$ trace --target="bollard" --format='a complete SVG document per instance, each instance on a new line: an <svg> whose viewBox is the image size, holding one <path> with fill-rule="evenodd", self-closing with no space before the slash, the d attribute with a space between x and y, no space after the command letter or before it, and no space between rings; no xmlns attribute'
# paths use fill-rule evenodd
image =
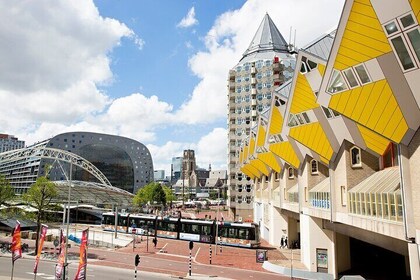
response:
<svg viewBox="0 0 420 280"><path fill-rule="evenodd" d="M222 244L220 242L219 246L220 250L220 253L222 253Z"/></svg>
<svg viewBox="0 0 420 280"><path fill-rule="evenodd" d="M212 264L212 246L210 243L209 250L209 263Z"/></svg>
<svg viewBox="0 0 420 280"><path fill-rule="evenodd" d="M190 277L192 273L191 269L192 270L191 264L192 254L190 249L189 254L189 275Z"/></svg>

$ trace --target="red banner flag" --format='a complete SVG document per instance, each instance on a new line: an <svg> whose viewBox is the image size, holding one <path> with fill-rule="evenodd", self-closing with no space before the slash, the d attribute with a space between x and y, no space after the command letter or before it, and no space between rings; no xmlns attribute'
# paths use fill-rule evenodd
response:
<svg viewBox="0 0 420 280"><path fill-rule="evenodd" d="M88 233L88 229L87 229L82 232L82 237L80 249L79 266L74 280L85 280L86 278L87 257L87 251Z"/></svg>
<svg viewBox="0 0 420 280"><path fill-rule="evenodd" d="M55 276L57 280L62 278L63 268L64 268L65 256L65 242L63 231L61 228L60 239L60 251L58 259L58 264L57 262Z"/></svg>
<svg viewBox="0 0 420 280"><path fill-rule="evenodd" d="M22 257L21 238L21 231L20 222L18 221L16 221L16 225L13 233L12 242L12 248L11 246L12 254L12 262L16 261L17 259Z"/></svg>
<svg viewBox="0 0 420 280"><path fill-rule="evenodd" d="M43 246L47 232L48 226L42 224L41 227L41 234L38 248L38 252L36 258L34 268L34 274L37 274L37 270L41 254Z"/></svg>

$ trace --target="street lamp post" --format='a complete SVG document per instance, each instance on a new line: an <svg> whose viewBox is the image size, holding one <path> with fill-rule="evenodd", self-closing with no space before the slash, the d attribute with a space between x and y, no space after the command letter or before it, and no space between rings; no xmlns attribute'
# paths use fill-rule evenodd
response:
<svg viewBox="0 0 420 280"><path fill-rule="evenodd" d="M72 175L72 161L70 161L69 183L68 192L68 197L67 216L66 235L65 253L65 257L64 272L63 274L64 280L69 278L66 277L68 262L68 239L69 235L70 211L70 203L71 195Z"/></svg>
<svg viewBox="0 0 420 280"><path fill-rule="evenodd" d="M216 217L216 238L215 242L216 248L215 247L216 254L217 256L218 249L217 251L218 233L218 227L219 221L218 223L219 217L220 200L220 188L218 188L218 201L217 205L218 205Z"/></svg>

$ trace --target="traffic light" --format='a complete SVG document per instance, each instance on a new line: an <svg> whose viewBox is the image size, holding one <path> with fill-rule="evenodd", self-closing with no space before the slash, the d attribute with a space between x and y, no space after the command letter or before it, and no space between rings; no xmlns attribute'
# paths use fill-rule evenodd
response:
<svg viewBox="0 0 420 280"><path fill-rule="evenodd" d="M189 249L192 250L194 245L193 246L193 241L190 241L189 244Z"/></svg>
<svg viewBox="0 0 420 280"><path fill-rule="evenodd" d="M135 266L138 266L140 262L140 256L137 254L135 257Z"/></svg>

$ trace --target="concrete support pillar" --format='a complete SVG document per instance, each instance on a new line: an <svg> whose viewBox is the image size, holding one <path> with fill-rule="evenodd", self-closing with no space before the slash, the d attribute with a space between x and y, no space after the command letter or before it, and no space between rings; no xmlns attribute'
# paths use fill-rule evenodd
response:
<svg viewBox="0 0 420 280"><path fill-rule="evenodd" d="M317 272L317 271L329 273L336 278L338 274L336 254L336 237L334 232L323 228L323 224L322 219L300 214L301 238L301 261L310 271Z"/></svg>

